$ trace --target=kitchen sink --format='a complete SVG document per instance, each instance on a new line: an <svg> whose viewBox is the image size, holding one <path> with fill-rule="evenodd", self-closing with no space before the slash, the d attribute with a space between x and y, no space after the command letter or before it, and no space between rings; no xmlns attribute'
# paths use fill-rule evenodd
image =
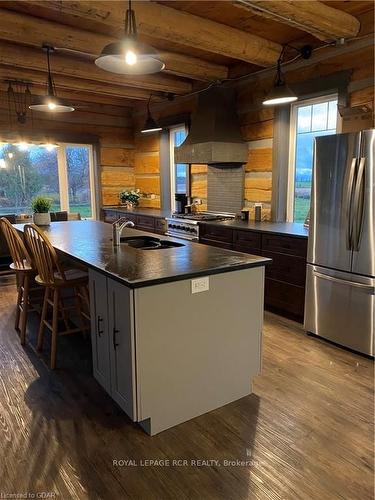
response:
<svg viewBox="0 0 375 500"><path fill-rule="evenodd" d="M159 250L163 249L172 248L183 247L184 244L166 240L161 240L158 238L147 236L136 236L134 237L122 237L120 241L123 244L136 248L144 250Z"/></svg>

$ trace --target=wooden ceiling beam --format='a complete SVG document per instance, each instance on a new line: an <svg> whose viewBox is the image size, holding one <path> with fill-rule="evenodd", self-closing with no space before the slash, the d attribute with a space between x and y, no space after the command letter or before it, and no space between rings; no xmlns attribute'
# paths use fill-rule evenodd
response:
<svg viewBox="0 0 375 500"><path fill-rule="evenodd" d="M350 14L322 3L317 0L251 0L234 0L232 3L237 6L250 11L257 15L298 28L313 35L319 39L327 42L344 38L348 38L355 37L358 33L360 28L360 24L359 20Z"/></svg>
<svg viewBox="0 0 375 500"><path fill-rule="evenodd" d="M105 85L88 80L80 79L58 75L56 75L54 79L58 94L59 96L60 89L69 92L75 92L73 91L84 92L86 95L91 94L97 96L110 96L118 98L126 98L142 100L147 100L151 93L146 90L114 85ZM16 67L0 65L0 80L15 79L26 80L34 85L43 86L46 90L46 74L42 72L22 69Z"/></svg>
<svg viewBox="0 0 375 500"><path fill-rule="evenodd" d="M136 81L133 81L132 77L124 79L123 75L116 75L103 71L99 68L91 60L82 60L64 55L56 51L51 58L51 64L52 72L55 77L58 75L81 79L89 80L98 83L102 83L103 88L108 84L128 87L133 85L136 86ZM46 68L46 55L39 49L3 42L0 54L0 64L21 69L45 72L47 79ZM150 90L164 91L164 84L159 84L156 89ZM150 91L148 91L142 95L149 96Z"/></svg>
<svg viewBox="0 0 375 500"><path fill-rule="evenodd" d="M136 15L138 33L155 39L166 40L205 51L263 66L273 65L277 60L281 51L281 45L244 31L176 9L148 1L137 1L133 5ZM59 2L47 0L34 2L30 5L37 5L41 8L48 8L80 19L107 25L120 37L123 30L123 21L126 6L124 2L114 1L107 1L103 2L80 0ZM19 2L13 2L15 10Z"/></svg>
<svg viewBox="0 0 375 500"><path fill-rule="evenodd" d="M125 7L119 3L118 8L122 13L117 17L107 19L106 15L99 16L100 22L98 23L98 16L96 12L97 4L92 3L90 8L87 6L81 6L74 2L38 1L28 1L20 0L16 2L3 1L1 7L14 11L21 12L31 15L38 9L38 13L51 18L51 21L60 22L68 26L75 28L84 25L86 30L97 33L101 33L101 39L100 44L95 44L96 55L100 53L101 49L108 43L122 37L124 28L123 26L124 12ZM163 72L169 74L200 81L222 80L228 77L228 67L195 57L162 50L161 55L166 66ZM89 53L93 53L94 49L92 47Z"/></svg>
<svg viewBox="0 0 375 500"><path fill-rule="evenodd" d="M88 54L98 54L105 45L114 40L105 36L84 31L49 21L6 10L0 10L0 39L9 42L18 43L41 48L42 44L47 42L57 47L64 47L71 50L84 52ZM97 75L103 74L102 80L108 80L125 85L134 87L178 94L188 93L192 88L189 82L163 74L151 75L117 75L103 71L95 66L94 61L90 65L90 73ZM76 59L77 72L81 61ZM54 67L54 55L51 60L52 70Z"/></svg>

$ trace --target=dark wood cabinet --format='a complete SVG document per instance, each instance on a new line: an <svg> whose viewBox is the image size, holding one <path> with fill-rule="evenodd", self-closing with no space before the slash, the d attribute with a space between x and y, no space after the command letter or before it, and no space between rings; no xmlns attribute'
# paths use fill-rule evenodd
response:
<svg viewBox="0 0 375 500"><path fill-rule="evenodd" d="M220 243L224 243L232 245L233 239L233 229L221 226L206 224L200 225L199 231L200 233L200 238L210 241Z"/></svg>
<svg viewBox="0 0 375 500"><path fill-rule="evenodd" d="M282 235L252 230L234 229L217 225L200 224L200 242L211 245L257 255L261 255L272 259L272 263L266 266L265 287L265 308L278 314L303 322L306 272L307 238L289 235Z"/></svg>
<svg viewBox="0 0 375 500"><path fill-rule="evenodd" d="M155 219L154 217L137 215L136 218L136 227L139 229L149 230L153 231L155 228Z"/></svg>
<svg viewBox="0 0 375 500"><path fill-rule="evenodd" d="M268 234L262 233L262 250L263 250L298 256L306 258L307 252L307 239L291 236Z"/></svg>
<svg viewBox="0 0 375 500"><path fill-rule="evenodd" d="M114 209L102 209L102 221L109 223L113 223L121 217L125 217L134 223L136 229L163 234L166 232L166 228L165 219L157 217L146 215L141 215L129 213Z"/></svg>

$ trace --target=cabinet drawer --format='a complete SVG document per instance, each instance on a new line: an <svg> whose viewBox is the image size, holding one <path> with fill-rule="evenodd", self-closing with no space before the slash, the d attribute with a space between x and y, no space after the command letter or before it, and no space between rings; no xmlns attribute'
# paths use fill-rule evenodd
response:
<svg viewBox="0 0 375 500"><path fill-rule="evenodd" d="M303 321L305 292L304 288L273 279L267 278L265 280L265 304L266 308L270 309L284 316Z"/></svg>
<svg viewBox="0 0 375 500"><path fill-rule="evenodd" d="M104 222L112 223L118 219L119 217L119 213L113 210L102 210L102 217Z"/></svg>
<svg viewBox="0 0 375 500"><path fill-rule="evenodd" d="M220 226L205 224L200 224L199 227L200 236L203 238L232 244L233 231L229 228Z"/></svg>
<svg viewBox="0 0 375 500"><path fill-rule="evenodd" d="M244 245L242 245L234 244L232 248L236 251L256 255L262 256L263 255L261 249L259 248L254 248Z"/></svg>
<svg viewBox="0 0 375 500"><path fill-rule="evenodd" d="M232 244L230 243L223 242L209 239L203 238L200 237L199 242L208 245L213 246L230 250L232 249Z"/></svg>
<svg viewBox="0 0 375 500"><path fill-rule="evenodd" d="M240 247L244 248L243 252L244 251L255 249L261 249L261 235L260 233L244 230L235 230L233 233L233 243L236 247Z"/></svg>
<svg viewBox="0 0 375 500"><path fill-rule="evenodd" d="M121 217L125 217L127 220L132 221L135 225L136 223L136 219L137 219L136 215L132 214L124 213L122 213L118 215L121 215Z"/></svg>
<svg viewBox="0 0 375 500"><path fill-rule="evenodd" d="M156 218L155 221L155 231L159 233L165 233L167 229L166 224L166 220L164 219L160 219Z"/></svg>
<svg viewBox="0 0 375 500"><path fill-rule="evenodd" d="M142 229L149 229L154 230L155 224L155 219L152 217L146 216L142 216L138 215L136 218L136 222L137 228Z"/></svg>
<svg viewBox="0 0 375 500"><path fill-rule="evenodd" d="M268 257L272 259L272 263L266 267L266 277L271 278L304 287L306 278L306 262L304 258L290 255L265 251L263 249L262 254L264 257Z"/></svg>
<svg viewBox="0 0 375 500"><path fill-rule="evenodd" d="M262 236L262 250L283 253L307 258L307 239L290 236L273 235L273 234L268 235L263 233Z"/></svg>

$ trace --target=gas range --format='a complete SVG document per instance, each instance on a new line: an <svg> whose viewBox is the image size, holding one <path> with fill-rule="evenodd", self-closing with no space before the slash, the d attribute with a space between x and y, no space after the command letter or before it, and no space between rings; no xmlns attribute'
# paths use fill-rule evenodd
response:
<svg viewBox="0 0 375 500"><path fill-rule="evenodd" d="M234 214L226 213L198 212L200 213L188 214L173 214L171 218L166 218L167 224L167 235L195 241L199 240L199 222L214 221L232 219L236 216Z"/></svg>

